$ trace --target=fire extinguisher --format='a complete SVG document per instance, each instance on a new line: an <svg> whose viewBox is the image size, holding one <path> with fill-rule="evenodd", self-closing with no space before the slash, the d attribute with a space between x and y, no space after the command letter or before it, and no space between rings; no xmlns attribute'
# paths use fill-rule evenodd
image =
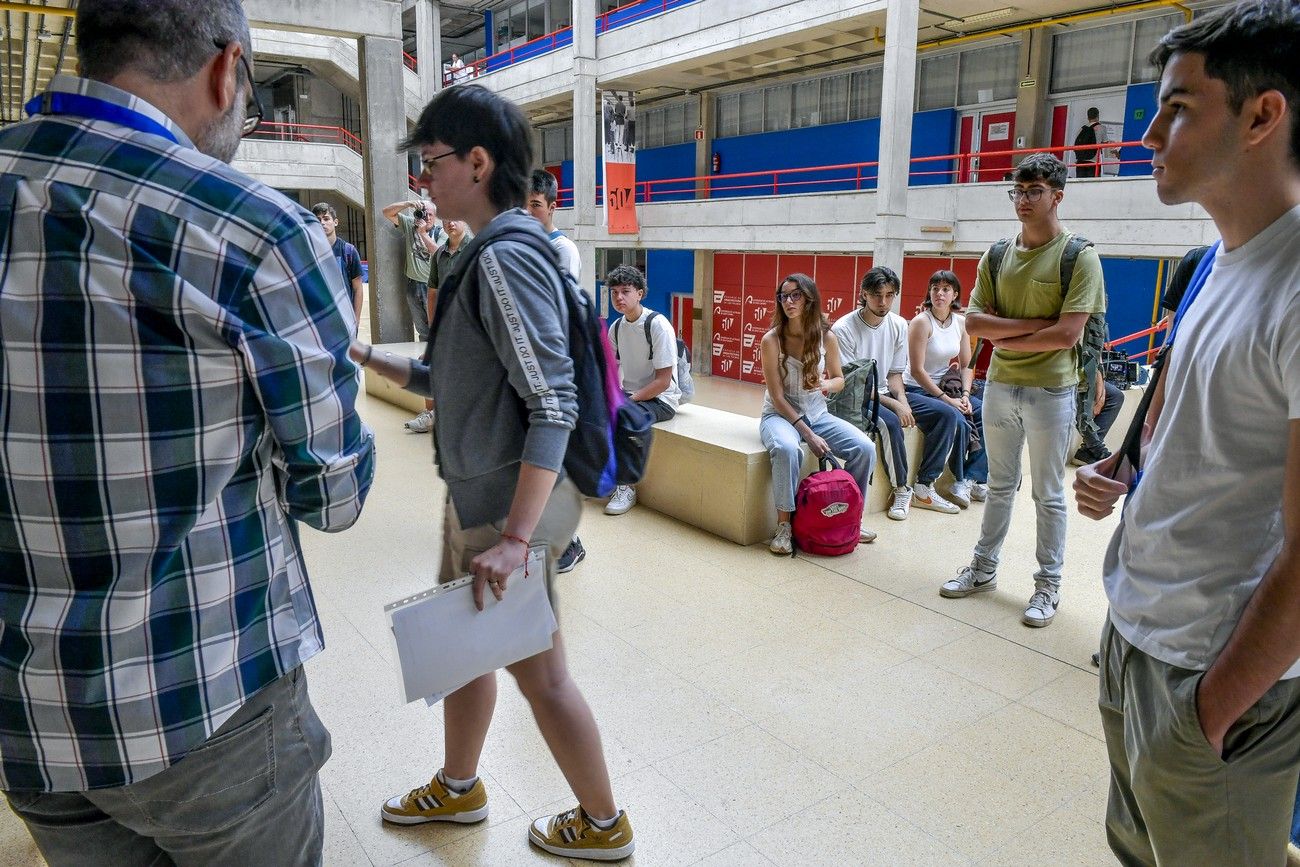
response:
<svg viewBox="0 0 1300 867"><path fill-rule="evenodd" d="M712 160L711 162L713 174L719 174L721 171L721 155L715 151L712 156Z"/></svg>

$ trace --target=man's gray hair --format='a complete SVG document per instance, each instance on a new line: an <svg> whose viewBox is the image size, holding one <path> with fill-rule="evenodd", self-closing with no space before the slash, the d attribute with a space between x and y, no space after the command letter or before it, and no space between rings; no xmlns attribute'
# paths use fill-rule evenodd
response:
<svg viewBox="0 0 1300 867"><path fill-rule="evenodd" d="M76 43L82 76L98 80L110 80L128 69L140 72L157 81L177 81L190 78L218 52L218 46L239 40L251 62L251 41L247 19L240 0L80 0L76 16Z"/></svg>

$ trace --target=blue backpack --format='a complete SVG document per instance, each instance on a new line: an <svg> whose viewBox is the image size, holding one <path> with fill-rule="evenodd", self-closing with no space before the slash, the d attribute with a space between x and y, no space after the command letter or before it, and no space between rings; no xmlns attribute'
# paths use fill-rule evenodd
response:
<svg viewBox="0 0 1300 867"><path fill-rule="evenodd" d="M555 267L561 278L568 315L568 344L574 367L574 382L577 394L578 414L576 426L570 437L564 461L565 472L583 495L603 498L611 495L616 485L632 485L643 479L651 447L653 416L649 411L626 398L621 389L618 365L603 323L596 313L593 301L561 263L555 250L541 235L520 231L508 231L488 241L486 246L501 240L510 240L525 244L546 257ZM471 268L476 287L478 268Z"/></svg>

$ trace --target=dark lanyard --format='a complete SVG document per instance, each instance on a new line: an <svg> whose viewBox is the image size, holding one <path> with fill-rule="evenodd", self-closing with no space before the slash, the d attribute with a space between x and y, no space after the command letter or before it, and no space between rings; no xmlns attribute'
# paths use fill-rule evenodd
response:
<svg viewBox="0 0 1300 867"><path fill-rule="evenodd" d="M164 125L141 113L109 101L82 94L50 91L29 101L24 107L28 115L48 114L78 116L94 120L104 120L143 132L163 137L174 143L180 143L174 132Z"/></svg>

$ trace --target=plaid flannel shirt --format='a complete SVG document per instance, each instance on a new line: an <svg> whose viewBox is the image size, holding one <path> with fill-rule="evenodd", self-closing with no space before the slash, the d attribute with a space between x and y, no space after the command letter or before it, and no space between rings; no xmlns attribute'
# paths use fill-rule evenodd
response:
<svg viewBox="0 0 1300 867"><path fill-rule="evenodd" d="M347 287L315 218L284 196L199 152L162 111L102 82L60 76L50 89L106 101L145 118L135 126L69 114L42 115L0 131L0 790L75 791L132 784L162 770L202 743L256 691L323 649L323 639L299 546L296 520L332 532L355 522L373 475L373 437L354 412L360 375L345 353L355 324Z"/></svg>

